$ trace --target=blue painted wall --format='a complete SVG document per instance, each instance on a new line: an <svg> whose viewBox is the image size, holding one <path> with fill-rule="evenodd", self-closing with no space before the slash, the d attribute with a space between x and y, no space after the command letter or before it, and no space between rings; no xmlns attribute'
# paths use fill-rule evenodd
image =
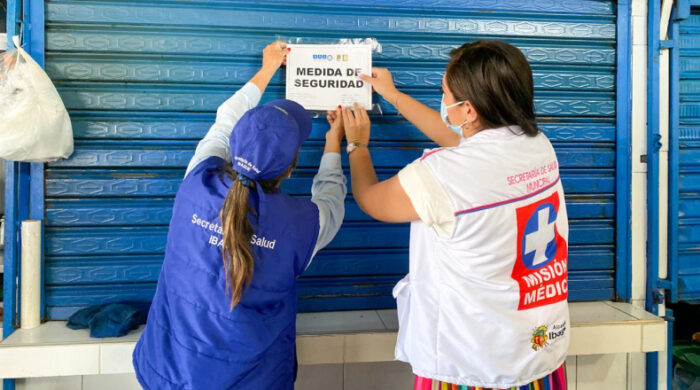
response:
<svg viewBox="0 0 700 390"><path fill-rule="evenodd" d="M451 49L467 41L486 38L502 39L517 45L532 63L536 87L536 104L542 130L551 138L559 156L571 227L570 286L572 300L612 299L615 295L617 170L616 85L616 3L605 1L529 0L460 2L443 0L248 1L162 2L119 1L113 2L56 0L46 3L46 67L72 115L77 151L70 159L48 165L45 172L46 264L46 301L49 318L63 319L81 306L109 301L151 299L162 259L172 201L197 142L212 124L216 107L256 72L262 48L278 36L311 38L376 37L384 50L374 55L374 65L390 67L400 88L437 109L440 103L440 80ZM300 284L300 308L306 311L394 307L391 287L407 270L408 226L373 223L348 197L346 223L328 249L320 253ZM388 178L433 145L380 98L384 116L374 118L372 157L381 178ZM306 197L322 151L325 120L316 119L310 140L303 146L297 171L284 185L284 191ZM284 79L278 74L263 100L284 97Z"/></svg>

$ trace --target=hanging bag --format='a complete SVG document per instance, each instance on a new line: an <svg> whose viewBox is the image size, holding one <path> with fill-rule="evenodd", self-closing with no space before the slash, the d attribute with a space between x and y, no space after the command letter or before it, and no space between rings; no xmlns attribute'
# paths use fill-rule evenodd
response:
<svg viewBox="0 0 700 390"><path fill-rule="evenodd" d="M0 63L0 158L17 161L34 162L47 162L70 156L73 151L73 136L70 118L62 101L52 82L44 71L19 45L19 40L16 35L13 39L16 48L3 54Z"/></svg>

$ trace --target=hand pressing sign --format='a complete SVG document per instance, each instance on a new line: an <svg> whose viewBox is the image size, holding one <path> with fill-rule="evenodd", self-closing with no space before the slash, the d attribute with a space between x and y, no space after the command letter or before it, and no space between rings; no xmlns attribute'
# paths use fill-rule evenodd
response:
<svg viewBox="0 0 700 390"><path fill-rule="evenodd" d="M317 45L305 44L293 45L289 44L290 51L287 57L286 84L286 98L295 101L308 110L328 110L335 109L338 105L347 106L357 102L365 109L371 109L371 86L359 78L359 74L371 74L372 60L372 45Z"/></svg>

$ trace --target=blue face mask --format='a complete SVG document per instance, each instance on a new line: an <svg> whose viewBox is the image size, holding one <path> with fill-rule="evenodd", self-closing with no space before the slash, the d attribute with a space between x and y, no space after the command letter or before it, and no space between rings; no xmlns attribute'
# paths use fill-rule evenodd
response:
<svg viewBox="0 0 700 390"><path fill-rule="evenodd" d="M448 113L447 110L452 107L462 104L464 101L457 102L448 106L445 105L444 100L444 93L441 99L441 103L440 114L443 121L449 129L456 133L461 137L462 135L462 126L469 121L465 121L459 125L453 125L449 123Z"/></svg>

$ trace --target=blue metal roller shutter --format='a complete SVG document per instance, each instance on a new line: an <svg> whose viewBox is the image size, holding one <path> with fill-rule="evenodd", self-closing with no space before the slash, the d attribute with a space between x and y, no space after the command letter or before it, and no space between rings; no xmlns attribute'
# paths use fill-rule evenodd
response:
<svg viewBox="0 0 700 390"><path fill-rule="evenodd" d="M541 128L555 144L562 171L570 222L570 296L572 300L612 299L615 295L616 135L616 4L608 1L505 1L389 0L231 2L219 1L81 1L59 0L46 3L46 66L73 118L77 152L69 159L46 166L46 300L48 317L61 320L82 306L109 301L151 300L162 259L173 197L196 144L212 123L216 107L255 73L263 46L278 37L377 37L384 49L374 56L374 65L390 67L400 88L436 109L440 103L439 85L450 50L466 41L484 38L502 39L517 45L532 62L536 86L536 102ZM300 308L305 311L394 307L391 287L407 270L408 226L375 223L362 213L349 196L345 224L328 249L321 252L300 282ZM380 178L388 178L433 145L413 127L399 117L387 102L379 100L385 116L373 118L373 157ZM284 185L285 192L306 197L322 151L323 134L327 127L322 119L315 119L311 137L301 151L298 171ZM284 96L284 80L278 74L263 98L268 100Z"/></svg>
<svg viewBox="0 0 700 390"><path fill-rule="evenodd" d="M671 175L669 179L672 184L669 199L673 206L670 218L671 227L669 239L670 259L677 286L674 299L700 304L700 8L692 8L690 17L680 24L680 54L679 81L680 103L679 109L680 125L672 136L673 142L670 147L674 149L669 155L675 158L669 161Z"/></svg>

